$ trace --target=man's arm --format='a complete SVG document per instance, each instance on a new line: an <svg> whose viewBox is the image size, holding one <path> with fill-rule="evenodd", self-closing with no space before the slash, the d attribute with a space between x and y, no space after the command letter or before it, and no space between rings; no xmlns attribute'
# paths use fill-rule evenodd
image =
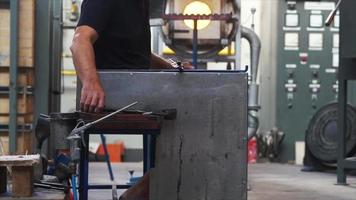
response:
<svg viewBox="0 0 356 200"><path fill-rule="evenodd" d="M73 55L73 60L77 73L82 83L82 87L80 103L81 110L85 112L99 112L103 110L105 100L105 96L104 91L101 85L100 80L97 73L95 61L95 57L93 45L98 38L98 33L92 28L88 26L80 26L76 29L75 34L71 48L70 48Z"/></svg>
<svg viewBox="0 0 356 200"><path fill-rule="evenodd" d="M151 68L154 69L173 69L173 67L168 61L161 57L153 53L151 55Z"/></svg>
<svg viewBox="0 0 356 200"><path fill-rule="evenodd" d="M175 68L170 62L163 58L153 53L151 55L151 69L173 69ZM181 64L184 69L193 69L193 66L188 62L182 62Z"/></svg>

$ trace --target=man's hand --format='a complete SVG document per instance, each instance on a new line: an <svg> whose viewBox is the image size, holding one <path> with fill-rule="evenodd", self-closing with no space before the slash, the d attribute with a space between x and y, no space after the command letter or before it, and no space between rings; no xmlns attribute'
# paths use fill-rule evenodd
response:
<svg viewBox="0 0 356 200"><path fill-rule="evenodd" d="M82 87L80 104L81 111L86 112L101 112L104 106L105 98L104 91L101 85L100 80L97 73L95 61L95 57L93 45L99 36L97 32L92 28L88 26L81 26L76 29L72 44L71 49L73 56L73 61L78 75L82 83Z"/></svg>
<svg viewBox="0 0 356 200"><path fill-rule="evenodd" d="M183 61L181 64L183 68L184 69L188 69L189 70L194 69L194 67L191 63L187 61Z"/></svg>
<svg viewBox="0 0 356 200"><path fill-rule="evenodd" d="M87 112L100 112L103 110L104 106L105 98L105 94L103 89L99 81L92 81L94 82L83 83L83 85L81 93L80 107L82 111Z"/></svg>
<svg viewBox="0 0 356 200"><path fill-rule="evenodd" d="M172 59L169 59L167 60L153 53L151 55L151 68L156 69L178 69L179 67L177 62ZM181 62L180 65L183 69L194 69L194 68L191 63L187 62Z"/></svg>

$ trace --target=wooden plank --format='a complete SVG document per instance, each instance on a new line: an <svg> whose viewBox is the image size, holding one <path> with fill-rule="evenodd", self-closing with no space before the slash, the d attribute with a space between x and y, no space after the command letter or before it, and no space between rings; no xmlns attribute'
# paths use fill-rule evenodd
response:
<svg viewBox="0 0 356 200"><path fill-rule="evenodd" d="M15 197L31 197L33 193L33 166L13 166L12 169L12 196Z"/></svg>
<svg viewBox="0 0 356 200"><path fill-rule="evenodd" d="M0 166L32 166L39 163L40 161L40 155L38 154L34 155L18 155L12 156L14 155L4 156L0 156Z"/></svg>
<svg viewBox="0 0 356 200"><path fill-rule="evenodd" d="M9 151L9 139L7 134L5 135L1 134L0 137L0 155L8 155Z"/></svg>
<svg viewBox="0 0 356 200"><path fill-rule="evenodd" d="M7 115L0 115L0 124L9 124L9 116ZM25 124L25 116L18 116L18 121L17 119L18 124Z"/></svg>
<svg viewBox="0 0 356 200"><path fill-rule="evenodd" d="M5 167L1 167L0 165L0 178L1 176L0 183L0 194L7 192L7 168Z"/></svg>
<svg viewBox="0 0 356 200"><path fill-rule="evenodd" d="M17 148L16 153L20 155L23 154L29 154L33 153L33 149L34 139L33 134L24 132L19 132L17 135Z"/></svg>
<svg viewBox="0 0 356 200"><path fill-rule="evenodd" d="M33 111L33 103L34 99L32 95L19 95L17 108L18 110L18 114L25 114L32 113ZM0 95L0 114L8 114L9 112L9 102L10 104L9 97L6 95Z"/></svg>
<svg viewBox="0 0 356 200"><path fill-rule="evenodd" d="M18 58L19 66L26 67L34 67L34 55L35 21L35 0L20 0L19 3L19 56ZM10 13L9 9L0 9L0 66L9 66L10 64L10 29Z"/></svg>
<svg viewBox="0 0 356 200"><path fill-rule="evenodd" d="M0 9L0 66L9 66L10 62L10 42L9 44L10 38L10 10L8 9Z"/></svg>
<svg viewBox="0 0 356 200"><path fill-rule="evenodd" d="M19 56L18 60L19 62L19 66L30 67L34 67L34 44L35 22L35 1L33 0L21 0L19 3Z"/></svg>
<svg viewBox="0 0 356 200"><path fill-rule="evenodd" d="M34 72L32 68L27 68L25 69L21 69L19 70L18 79L18 84L20 87L25 86L33 86L34 84ZM0 70L0 86L8 87L10 82L9 79L9 67L1 67Z"/></svg>
<svg viewBox="0 0 356 200"><path fill-rule="evenodd" d="M17 147L16 154L20 154L19 155L28 153L29 154L33 153L34 141L34 137L32 133L26 132L18 132L17 137ZM9 142L8 133L3 133L5 134L0 135L0 139L1 139L3 145L4 155L8 155L9 153Z"/></svg>

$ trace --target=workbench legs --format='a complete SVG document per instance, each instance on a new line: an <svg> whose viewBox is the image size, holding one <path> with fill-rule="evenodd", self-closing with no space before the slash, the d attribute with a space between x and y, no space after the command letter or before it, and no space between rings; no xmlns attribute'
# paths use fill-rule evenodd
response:
<svg viewBox="0 0 356 200"><path fill-rule="evenodd" d="M144 172L145 174L149 169L154 168L155 158L156 137L157 136L152 135L144 134L143 137L143 152L144 160L143 164Z"/></svg>
<svg viewBox="0 0 356 200"><path fill-rule="evenodd" d="M80 158L80 163L79 174L80 172L79 181L79 191L80 197L79 195L79 200L87 200L88 198L88 181L89 163L89 149L88 151L89 143L89 134L84 134L84 140L86 147L82 148L81 151L80 155L81 159Z"/></svg>
<svg viewBox="0 0 356 200"><path fill-rule="evenodd" d="M88 148L89 144L89 134L84 134L84 139L85 145L86 146L81 149L80 157L81 156L79 167L79 200L87 200L88 198L88 191L90 188L93 189L103 189L107 186L89 186L88 178L89 172L89 152ZM150 169L154 167L155 158L156 136L158 133L154 134L150 134L147 133L143 134L143 149L144 163L143 161L144 173L145 173ZM123 185L125 186L120 186L117 188L126 189L130 187L130 186Z"/></svg>

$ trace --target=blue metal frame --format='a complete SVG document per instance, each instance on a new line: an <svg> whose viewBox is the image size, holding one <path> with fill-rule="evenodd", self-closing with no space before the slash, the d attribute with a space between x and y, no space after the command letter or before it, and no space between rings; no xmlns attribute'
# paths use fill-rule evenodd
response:
<svg viewBox="0 0 356 200"><path fill-rule="evenodd" d="M85 132L84 137L85 146L88 147L89 145L89 135L101 135L102 133L111 134L122 134L139 135L143 135L143 140L144 160L143 164L144 169L144 173L148 171L149 169L154 167L155 156L156 136L160 134L160 129L154 130L144 130L140 129L134 130L115 130L117 131L108 130L90 129ZM79 200L88 200L88 191L92 189L112 189L112 185L90 185L88 181L89 167L89 153L88 148L82 148L81 153L81 157L79 165ZM131 185L117 185L117 189L127 189L131 187Z"/></svg>
<svg viewBox="0 0 356 200"><path fill-rule="evenodd" d="M18 32L19 34L18 26L19 0L10 0L11 22L11 27L10 50L10 100L9 105L10 103L9 130L9 136L10 148L9 150L11 154L16 153L17 129L17 116L18 112L17 107L17 99L18 85L17 81L18 71Z"/></svg>

